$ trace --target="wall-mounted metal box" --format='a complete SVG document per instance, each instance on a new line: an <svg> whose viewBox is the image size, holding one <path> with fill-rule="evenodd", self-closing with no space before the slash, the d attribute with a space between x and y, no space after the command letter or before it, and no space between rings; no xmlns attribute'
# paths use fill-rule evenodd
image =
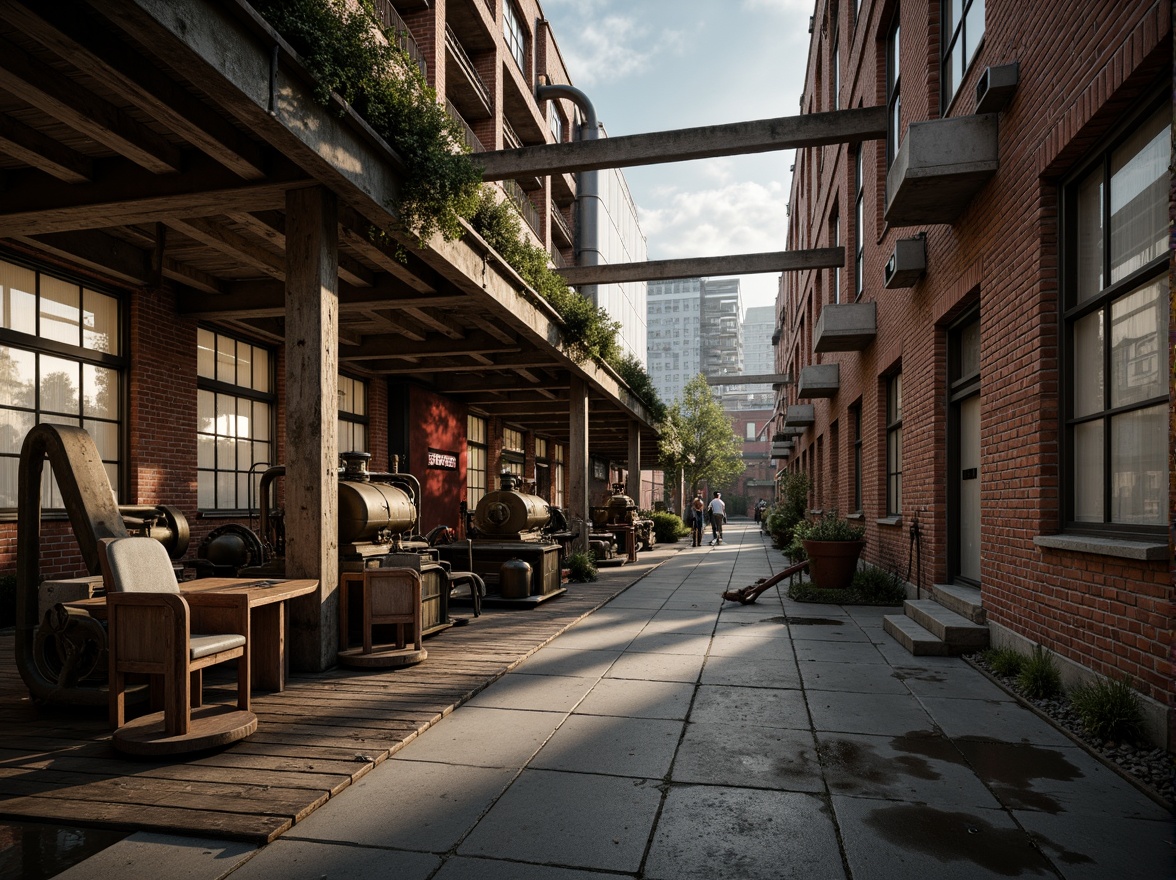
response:
<svg viewBox="0 0 1176 880"><path fill-rule="evenodd" d="M975 111L976 115L1000 112L1009 104L1016 90L1019 80L1019 66L1018 61L1003 65L987 67L981 74L977 82L975 93L976 106Z"/></svg>
<svg viewBox="0 0 1176 880"><path fill-rule="evenodd" d="M926 272L926 240L924 234L910 238L902 239L896 242L895 248L884 269L884 286L889 289L912 287Z"/></svg>

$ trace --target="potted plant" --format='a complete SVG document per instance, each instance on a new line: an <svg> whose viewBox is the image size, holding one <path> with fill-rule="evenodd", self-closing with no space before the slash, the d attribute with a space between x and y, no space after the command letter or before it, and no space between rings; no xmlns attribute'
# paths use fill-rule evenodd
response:
<svg viewBox="0 0 1176 880"><path fill-rule="evenodd" d="M864 526L849 521L833 513L826 513L811 523L804 533L803 546L809 562L809 575L814 586L821 589L847 589L851 586L861 552L865 545Z"/></svg>

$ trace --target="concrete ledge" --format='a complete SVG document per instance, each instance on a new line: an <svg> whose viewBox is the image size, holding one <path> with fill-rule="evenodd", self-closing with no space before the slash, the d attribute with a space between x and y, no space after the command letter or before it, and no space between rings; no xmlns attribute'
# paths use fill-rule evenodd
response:
<svg viewBox="0 0 1176 880"><path fill-rule="evenodd" d="M902 519L901 515L894 515L896 516L891 516L879 518L875 521L877 525L897 527L902 525Z"/></svg>
<svg viewBox="0 0 1176 880"><path fill-rule="evenodd" d="M1170 557L1168 544L1164 543L1080 535L1055 534L1057 535L1036 535L1033 540L1038 547L1075 552L1111 556L1122 558L1149 561L1168 560Z"/></svg>

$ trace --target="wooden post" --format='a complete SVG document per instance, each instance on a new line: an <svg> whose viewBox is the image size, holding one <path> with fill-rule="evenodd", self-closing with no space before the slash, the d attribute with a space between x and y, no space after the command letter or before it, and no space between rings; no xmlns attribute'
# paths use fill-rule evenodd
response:
<svg viewBox="0 0 1176 880"><path fill-rule="evenodd" d="M570 410L568 457L568 490L567 495L568 513L570 520L578 520L582 523L580 536L577 541L577 550L587 551L588 538L591 522L588 503L588 399L586 383L579 377L571 376L569 398Z"/></svg>
<svg viewBox="0 0 1176 880"><path fill-rule="evenodd" d="M629 424L628 447L628 467L626 489L626 494L633 499L636 504L641 508L641 471L640 467L641 453L641 445L640 424L634 420L630 420Z"/></svg>
<svg viewBox="0 0 1176 880"><path fill-rule="evenodd" d="M337 423L338 277L337 202L334 194L322 187L291 190L287 195L286 266L286 485L287 577L319 579L319 591L291 604L291 662L297 670L320 671L335 663L338 637L338 476Z"/></svg>

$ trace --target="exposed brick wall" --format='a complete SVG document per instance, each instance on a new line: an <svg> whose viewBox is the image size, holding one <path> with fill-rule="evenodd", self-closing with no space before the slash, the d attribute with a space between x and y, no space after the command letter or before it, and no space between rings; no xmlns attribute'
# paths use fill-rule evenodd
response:
<svg viewBox="0 0 1176 880"><path fill-rule="evenodd" d="M884 222L885 150L881 141L864 145L864 301L876 302L878 338L862 352L812 355L812 328L828 295L829 270L788 274L777 302L782 324L778 368L795 374L808 363L839 362L842 385L836 398L817 402L817 425L801 436L794 462L824 470L853 461L848 408L861 400L863 488L868 561L908 569L910 521L919 516L924 584L949 577L950 512L945 462L948 443L948 328L968 309L979 305L981 324L982 589L989 618L1101 674L1129 674L1149 696L1173 706L1171 645L1173 585L1170 564L1039 548L1033 537L1057 532L1061 526L1058 195L1058 184L1171 69L1171 6L1166 2L1127 4L1106 1L1063 7L988 0L983 43L948 111L954 116L969 114L976 80L985 66L1020 61L1020 86L1000 120L1000 169L954 224L892 229ZM790 206L789 245L795 247L832 245L827 222L836 205L847 262L842 274L842 302L852 301L854 279L854 153L851 147L798 150ZM885 33L894 6L864 0L856 29L848 2L841 8L842 107L878 105L885 100ZM902 4L903 125L939 116L939 4ZM877 523L885 513L885 375L901 364L904 386L903 522L900 528ZM883 268L898 239L927 232L928 274L910 290L882 288ZM849 499L853 473L844 467L817 477L827 499L830 486ZM817 32L810 50L809 70L819 56L828 70L828 35ZM822 109L816 81L809 82L804 101ZM832 423L839 423L836 455L830 449Z"/></svg>

